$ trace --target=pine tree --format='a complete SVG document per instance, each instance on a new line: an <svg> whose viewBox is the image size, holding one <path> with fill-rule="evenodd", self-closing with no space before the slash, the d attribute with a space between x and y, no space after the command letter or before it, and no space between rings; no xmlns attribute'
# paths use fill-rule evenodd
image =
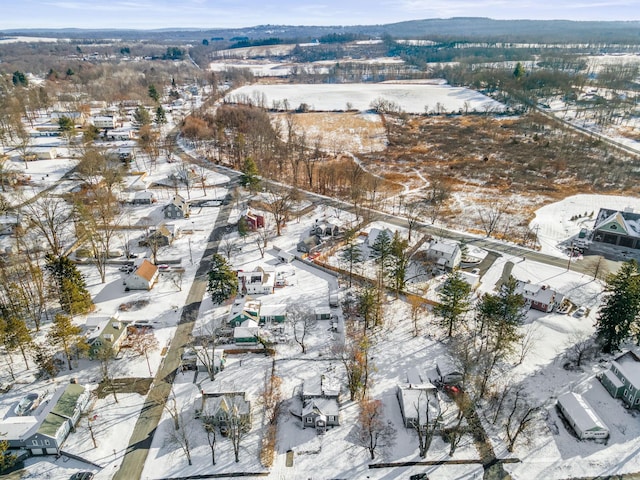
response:
<svg viewBox="0 0 640 480"><path fill-rule="evenodd" d="M149 113L147 109L143 106L139 105L135 111L133 117L134 121L138 127L152 124L151 123L151 118Z"/></svg>
<svg viewBox="0 0 640 480"><path fill-rule="evenodd" d="M218 254L213 254L211 262L211 269L208 274L208 285L207 290L211 295L212 301L216 304L220 304L238 293L238 279L236 274L224 258Z"/></svg>
<svg viewBox="0 0 640 480"><path fill-rule="evenodd" d="M71 355L72 351L75 347L81 350L86 350L86 343L81 335L82 333L82 328L72 323L69 316L61 314L56 314L53 321L51 330L49 331L48 338L51 344L61 347L67 359L69 370L72 370Z"/></svg>
<svg viewBox="0 0 640 480"><path fill-rule="evenodd" d="M608 275L605 287L605 296L604 301L598 313L596 323L596 334L602 342L603 352L610 353L618 349L620 345L631 332L632 327L638 320L640 309L640 278L638 264L634 259L623 264L617 273Z"/></svg>
<svg viewBox="0 0 640 480"><path fill-rule="evenodd" d="M450 338L456 325L471 308L470 295L471 289L469 284L463 280L458 270L454 269L447 277L438 295L440 303L434 307L433 311L436 316L440 317L442 327L447 329Z"/></svg>
<svg viewBox="0 0 640 480"><path fill-rule="evenodd" d="M148 94L151 99L155 102L157 103L159 101L160 97L160 96L155 85L151 84L148 88Z"/></svg>
<svg viewBox="0 0 640 480"><path fill-rule="evenodd" d="M525 75L525 70L521 62L517 62L516 66L513 73L513 76L518 80L521 78Z"/></svg>
<svg viewBox="0 0 640 480"><path fill-rule="evenodd" d="M49 273L56 284L59 300L62 308L65 313L72 315L87 313L92 310L93 306L90 294L87 289L85 281L81 273L68 257L64 256L56 256L51 254L47 254L46 259L46 269Z"/></svg>
<svg viewBox="0 0 640 480"><path fill-rule="evenodd" d="M390 255L388 271L388 275L390 278L392 286L397 298L399 294L406 287L406 272L409 263L408 240L401 239L396 231L393 237L390 247Z"/></svg>
<svg viewBox="0 0 640 480"><path fill-rule="evenodd" d="M354 244L353 242L349 242L343 251L341 252L340 257L344 262L348 264L349 276L349 288L352 284L352 277L354 266L362 262L363 260L363 254L361 249L359 245Z"/></svg>
<svg viewBox="0 0 640 480"><path fill-rule="evenodd" d="M252 192L256 191L260 183L259 172L256 164L252 158L248 157L244 162L242 170L241 181L241 185L247 188Z"/></svg>
<svg viewBox="0 0 640 480"><path fill-rule="evenodd" d="M157 125L166 124L167 120L165 111L162 106L158 106L156 109L155 117L155 121Z"/></svg>
<svg viewBox="0 0 640 480"><path fill-rule="evenodd" d="M19 349L24 359L27 371L29 368L26 352L32 345L33 340L28 328L24 320L13 315L9 315L4 318L0 319L0 334L1 340L5 347L9 352Z"/></svg>

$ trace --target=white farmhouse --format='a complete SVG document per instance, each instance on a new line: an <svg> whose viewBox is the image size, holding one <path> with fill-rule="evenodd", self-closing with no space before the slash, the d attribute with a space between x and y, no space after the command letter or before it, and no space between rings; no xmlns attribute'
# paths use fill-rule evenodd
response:
<svg viewBox="0 0 640 480"><path fill-rule="evenodd" d="M159 271L156 265L145 259L143 259L139 264L134 272L128 275L124 282L127 290L151 290L158 279Z"/></svg>
<svg viewBox="0 0 640 480"><path fill-rule="evenodd" d="M453 269L459 266L462 258L462 253L457 243L451 243L439 241L434 241L428 248L427 253L428 257L434 259L439 266L449 269Z"/></svg>
<svg viewBox="0 0 640 480"><path fill-rule="evenodd" d="M268 269L265 267L257 267L255 270L250 272L238 271L239 292L240 291L242 295L262 295L271 294L274 292L275 282L275 271Z"/></svg>
<svg viewBox="0 0 640 480"><path fill-rule="evenodd" d="M560 411L568 422L572 427L580 439L599 438L604 439L609 436L609 430L602 420L581 395L569 392L558 397L557 404Z"/></svg>
<svg viewBox="0 0 640 480"><path fill-rule="evenodd" d="M91 122L96 128L101 129L111 129L115 128L116 124L115 118L112 116L96 116L91 118Z"/></svg>

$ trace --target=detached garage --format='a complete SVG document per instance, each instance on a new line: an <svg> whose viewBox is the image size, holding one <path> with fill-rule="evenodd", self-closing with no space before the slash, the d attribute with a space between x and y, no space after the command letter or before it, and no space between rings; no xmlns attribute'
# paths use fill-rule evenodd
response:
<svg viewBox="0 0 640 480"><path fill-rule="evenodd" d="M601 419L581 395L570 392L558 397L557 404L558 408L568 422L572 427L580 439L590 439L597 438L604 439L609 437L609 430Z"/></svg>

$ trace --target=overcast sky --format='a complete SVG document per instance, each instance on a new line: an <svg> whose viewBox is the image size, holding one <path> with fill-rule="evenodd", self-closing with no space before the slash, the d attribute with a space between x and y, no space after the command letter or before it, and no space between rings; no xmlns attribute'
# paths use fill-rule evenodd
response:
<svg viewBox="0 0 640 480"><path fill-rule="evenodd" d="M459 16L479 16L500 19L559 19L582 20L640 20L640 0L382 0L378 1L344 0L108 0L0 0L0 29L21 28L63 28L67 27L86 28L138 28L142 29L186 27L213 28L245 27L268 24L291 25L341 25L378 24L429 18L447 18Z"/></svg>

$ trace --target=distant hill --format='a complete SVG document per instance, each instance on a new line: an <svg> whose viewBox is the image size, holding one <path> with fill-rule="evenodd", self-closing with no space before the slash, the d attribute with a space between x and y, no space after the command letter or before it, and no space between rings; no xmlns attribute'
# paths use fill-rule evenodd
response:
<svg viewBox="0 0 640 480"><path fill-rule="evenodd" d="M427 19L380 25L318 26L263 25L237 29L187 29L131 30L108 29L102 30L78 29L37 29L5 30L0 35L5 34L80 39L96 39L151 40L164 43L177 42L201 42L204 38L216 41L231 41L235 38L246 38L250 39L271 38L300 42L311 40L331 34L356 34L365 37L379 38L388 35L394 38L424 38L438 40L500 41L504 42L585 43L604 42L609 43L640 44L640 21L607 21L531 20L495 20L487 18L462 17L447 19Z"/></svg>

